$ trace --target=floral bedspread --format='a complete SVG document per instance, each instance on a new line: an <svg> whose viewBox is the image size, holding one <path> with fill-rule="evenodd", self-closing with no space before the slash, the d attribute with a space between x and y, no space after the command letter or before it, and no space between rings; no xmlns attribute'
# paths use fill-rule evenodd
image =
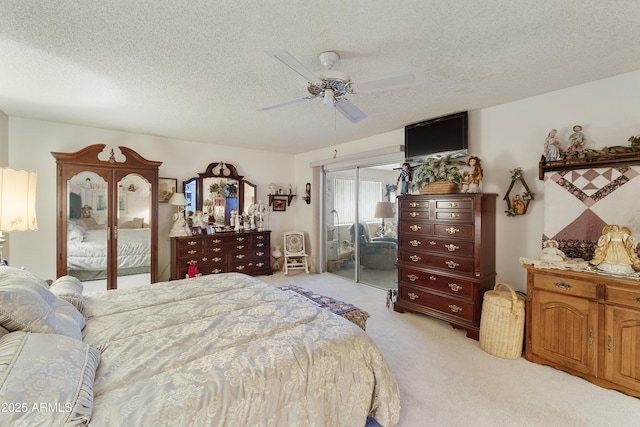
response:
<svg viewBox="0 0 640 427"><path fill-rule="evenodd" d="M366 334L329 311L287 294L253 277L235 273L166 282L86 296L87 324L83 331L84 341L99 348L102 353L94 384L94 408L90 425L181 426L364 426L369 415L384 426L397 426L399 415L399 393L397 384L378 348Z"/></svg>

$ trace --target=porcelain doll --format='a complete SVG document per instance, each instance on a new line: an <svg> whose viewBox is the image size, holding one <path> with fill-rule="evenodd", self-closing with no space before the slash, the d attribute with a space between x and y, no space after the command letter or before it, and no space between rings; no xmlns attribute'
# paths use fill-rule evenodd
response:
<svg viewBox="0 0 640 427"><path fill-rule="evenodd" d="M480 192L480 185L483 178L483 171L480 158L477 156L470 156L467 161L467 165L462 168L461 192L466 193L476 193Z"/></svg>
<svg viewBox="0 0 640 427"><path fill-rule="evenodd" d="M560 143L557 137L557 129L552 129L545 140L543 154L546 161L552 161L559 160L561 156L561 152Z"/></svg>
<svg viewBox="0 0 640 427"><path fill-rule="evenodd" d="M594 257L590 262L591 265L595 265L598 269L613 273L633 273L635 269L640 268L640 260L635 252L636 244L628 227L620 227L617 225L608 225L603 228L602 234L598 240L598 246L595 251Z"/></svg>

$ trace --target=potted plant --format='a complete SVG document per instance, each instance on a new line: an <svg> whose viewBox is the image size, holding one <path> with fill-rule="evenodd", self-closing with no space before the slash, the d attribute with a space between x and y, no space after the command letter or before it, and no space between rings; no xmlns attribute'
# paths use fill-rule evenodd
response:
<svg viewBox="0 0 640 427"><path fill-rule="evenodd" d="M437 156L429 158L429 160L416 168L413 174L413 182L419 190L421 194L440 194L457 193L461 180L461 174L458 166L452 163L450 156Z"/></svg>

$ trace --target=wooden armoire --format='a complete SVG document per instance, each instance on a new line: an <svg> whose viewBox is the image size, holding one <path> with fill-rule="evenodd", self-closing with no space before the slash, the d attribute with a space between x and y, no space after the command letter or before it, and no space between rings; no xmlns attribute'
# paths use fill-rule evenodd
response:
<svg viewBox="0 0 640 427"><path fill-rule="evenodd" d="M105 144L93 144L73 153L51 152L57 164L57 277L69 274L67 252L71 229L81 216L85 220L90 220L98 228L105 231L105 247L106 266L100 272L107 278L107 289L116 289L119 275L125 274L118 266L119 253L118 238L119 228L124 227L123 221L126 210L127 196L138 191L146 197L141 204L142 208L134 214L141 220L141 228L148 228L150 260L148 270L151 284L156 282L158 273L158 197L157 192L159 167L162 162L148 160L130 148L120 146L117 155L112 148L108 153ZM72 191L72 184L82 191ZM74 182L79 176L82 183ZM126 227L131 227L129 220Z"/></svg>

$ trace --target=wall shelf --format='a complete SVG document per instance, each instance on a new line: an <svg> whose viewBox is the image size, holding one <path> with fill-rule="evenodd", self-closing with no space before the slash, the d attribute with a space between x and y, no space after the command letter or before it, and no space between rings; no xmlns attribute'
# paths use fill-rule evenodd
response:
<svg viewBox="0 0 640 427"><path fill-rule="evenodd" d="M294 194L268 194L269 202L269 206L273 205L273 200L276 199L286 199L287 201L287 206L290 206L292 199L297 196Z"/></svg>
<svg viewBox="0 0 640 427"><path fill-rule="evenodd" d="M544 180L544 172L555 171L561 171L578 169L604 167L620 167L640 164L640 152L634 152L628 153L612 155L605 155L594 157L579 159L559 160L546 162L543 157L539 164L539 180Z"/></svg>

